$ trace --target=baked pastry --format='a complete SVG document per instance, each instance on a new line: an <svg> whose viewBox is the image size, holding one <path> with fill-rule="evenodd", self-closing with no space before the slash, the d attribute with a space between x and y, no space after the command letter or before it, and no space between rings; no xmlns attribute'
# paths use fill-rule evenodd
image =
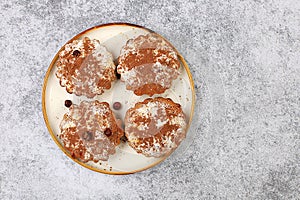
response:
<svg viewBox="0 0 300 200"><path fill-rule="evenodd" d="M113 60L112 54L108 52L106 48L100 44L99 40L94 39L92 40L87 37L80 40L74 40L64 46L63 50L59 53L59 57L57 63L57 70L56 74L57 78L59 78L61 86L66 87L67 92L72 94L73 93L78 96L84 95L92 99L95 95L99 95L103 93L105 89L111 89L111 82L116 79L115 70L115 66Z"/></svg>
<svg viewBox="0 0 300 200"><path fill-rule="evenodd" d="M177 54L174 48L166 41L162 37L157 34L153 33L148 33L150 34L138 36L137 38L128 40L126 44L121 50L120 55L118 60L119 64L117 67L117 71L121 76L121 81L124 81L126 85L126 89L134 91L135 94L139 96L146 94L150 96L163 93L166 89L171 88L172 80L176 79L179 74L180 63L178 59Z"/></svg>
<svg viewBox="0 0 300 200"><path fill-rule="evenodd" d="M124 135L124 131L120 127L108 103L104 102L100 102L96 100L91 102L86 101L82 101L79 105L72 104L68 112L64 115L63 119L60 124L61 133L59 136L62 142L64 147L69 151L73 158L77 158L83 162L93 161L96 162L100 160L104 161L108 159L109 155L114 154L115 152L115 146L120 143L120 138Z"/></svg>
<svg viewBox="0 0 300 200"><path fill-rule="evenodd" d="M185 116L179 104L173 102L171 99L167 98L158 97L156 98L148 98L142 102L136 103L134 107L129 109L126 114L125 119L125 134L128 140L129 145L138 153L142 153L144 155L148 157L161 157L170 153L178 146L185 137L186 133L187 125L185 120Z"/></svg>

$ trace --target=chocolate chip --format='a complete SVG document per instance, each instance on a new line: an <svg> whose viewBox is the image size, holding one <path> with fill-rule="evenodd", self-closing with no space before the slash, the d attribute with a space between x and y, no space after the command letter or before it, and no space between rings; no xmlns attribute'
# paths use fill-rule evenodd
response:
<svg viewBox="0 0 300 200"><path fill-rule="evenodd" d="M107 128L104 132L105 135L109 137L110 135L111 137L112 133L111 129Z"/></svg>
<svg viewBox="0 0 300 200"><path fill-rule="evenodd" d="M113 108L116 110L119 110L122 106L120 102L116 102L113 104Z"/></svg>
<svg viewBox="0 0 300 200"><path fill-rule="evenodd" d="M119 78L120 80L121 76L117 71L117 66L115 69L115 73L118 80Z"/></svg>
<svg viewBox="0 0 300 200"><path fill-rule="evenodd" d="M82 135L82 139L87 140L85 141L89 141L93 139L93 133L88 131L86 133L85 131Z"/></svg>
<svg viewBox="0 0 300 200"><path fill-rule="evenodd" d="M73 56L77 57L80 56L81 52L79 50L75 50L74 52L73 50Z"/></svg>
<svg viewBox="0 0 300 200"><path fill-rule="evenodd" d="M71 155L72 158L76 158L76 156L74 152L72 152Z"/></svg>
<svg viewBox="0 0 300 200"><path fill-rule="evenodd" d="M126 142L128 140L126 136L124 135L119 139L123 142Z"/></svg>
<svg viewBox="0 0 300 200"><path fill-rule="evenodd" d="M72 101L70 100L65 100L65 106L69 108L72 104Z"/></svg>

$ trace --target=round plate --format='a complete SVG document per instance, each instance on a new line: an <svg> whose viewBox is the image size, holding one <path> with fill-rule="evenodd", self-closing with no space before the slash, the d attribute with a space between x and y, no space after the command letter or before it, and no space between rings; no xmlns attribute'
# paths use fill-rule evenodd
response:
<svg viewBox="0 0 300 200"><path fill-rule="evenodd" d="M121 102L122 108L117 111L112 109L117 117L123 121L126 111L136 103L150 97L146 95L137 96L131 91L125 90L125 84L119 80L114 83L110 90L106 90L103 94L90 99L83 96L77 96L67 92L65 87L61 87L56 76L56 64L59 52L63 49L61 49L55 56L49 67L44 80L42 100L43 112L44 118L48 129L53 139L63 152L74 161L87 168L99 172L109 174L126 174L133 173L147 169L156 165L164 160L167 156L159 158L146 157L141 154L136 153L125 141L116 147L116 153L110 156L108 161L103 161L96 163L92 161L85 163L71 157L70 153L64 148L59 138L60 130L59 125L64 115L68 110L64 105L65 100L71 100L74 104L78 104L84 100L92 101L96 100L108 102L111 107L114 102ZM131 24L117 23L112 24L106 24L91 28L77 35L69 41L76 39L80 39L87 36L92 39L98 39L112 54L115 61L118 57L121 49L127 41L140 35L144 35L152 31L143 27ZM183 57L178 53L181 64L181 72L178 78L172 83L172 87L162 94L152 96L156 97L160 96L170 98L175 102L181 104L183 110L188 119L188 125L190 125L192 120L195 103L194 83L188 66ZM183 141L177 151L183 151L188 145ZM191 137L191 133L187 132L187 137Z"/></svg>

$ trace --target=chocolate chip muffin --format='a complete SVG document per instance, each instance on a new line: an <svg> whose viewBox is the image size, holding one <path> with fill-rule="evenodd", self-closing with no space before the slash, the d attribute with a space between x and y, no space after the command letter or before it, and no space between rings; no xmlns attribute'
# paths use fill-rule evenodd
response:
<svg viewBox="0 0 300 200"><path fill-rule="evenodd" d="M106 48L100 44L99 40L94 39L92 40L87 37L84 38L79 40L74 40L64 46L63 50L59 54L57 64L57 69L56 76L60 81L60 85L66 88L67 92L72 94L73 93L78 96L84 95L90 98L103 93L105 89L111 89L111 82L116 79L115 70L115 66L113 60L112 54L108 52Z"/></svg>
<svg viewBox="0 0 300 200"><path fill-rule="evenodd" d="M186 134L187 124L185 120L185 116L179 104L173 102L171 99L167 98L158 97L156 98L148 98L142 102L136 103L134 107L129 109L126 114L125 119L125 134L128 140L129 145L138 153L140 153L148 157L161 157L167 155L173 151L181 142L185 138Z"/></svg>
<svg viewBox="0 0 300 200"><path fill-rule="evenodd" d="M83 162L93 161L95 162L108 160L109 156L115 153L115 148L120 142L120 138L124 135L124 131L120 127L108 103L104 102L100 102L96 100L91 102L85 101L82 102L78 105L72 104L68 112L64 116L60 124L61 133L59 136L65 149L69 151L73 158L78 159Z"/></svg>
<svg viewBox="0 0 300 200"><path fill-rule="evenodd" d="M117 72L121 75L121 80L125 82L126 86L126 89L134 91L135 94L139 96L146 94L150 96L163 93L166 89L170 88L173 80L176 79L179 74L180 63L178 59L177 54L174 48L166 41L162 37L154 33L150 33L146 35L141 35L134 39L130 39L122 49L118 60L119 64L117 68Z"/></svg>

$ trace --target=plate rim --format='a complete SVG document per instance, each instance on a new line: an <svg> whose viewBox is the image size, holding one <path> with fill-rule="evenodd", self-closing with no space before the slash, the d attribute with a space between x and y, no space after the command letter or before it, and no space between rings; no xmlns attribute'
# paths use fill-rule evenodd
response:
<svg viewBox="0 0 300 200"><path fill-rule="evenodd" d="M159 164L168 158L174 151L174 150L170 153L165 156L160 160L150 165L140 169L136 170L128 171L114 172L94 167L80 161L72 157L57 139L50 125L46 109L46 88L48 84L48 80L51 72L58 58L59 54L65 45L66 44L80 37L84 34L95 29L97 29L108 26L129 26L144 29L150 32L154 32L153 30L147 28L140 25L133 24L129 23L119 22L114 22L112 23L107 23L94 26L83 31L73 37L62 46L57 52L53 58L45 74L42 89L42 107L43 117L47 128L52 138L58 147L72 160L82 166L93 171L105 174L114 175L122 175L131 174L143 171L153 167ZM181 61L186 71L189 78L192 95L192 105L190 113L190 118L189 122L187 126L187 134L193 120L195 106L196 104L196 98L194 82L192 76L191 72L187 63L184 58L172 44L165 38L159 34L155 32L155 33L164 39L173 46L178 55L179 60Z"/></svg>

